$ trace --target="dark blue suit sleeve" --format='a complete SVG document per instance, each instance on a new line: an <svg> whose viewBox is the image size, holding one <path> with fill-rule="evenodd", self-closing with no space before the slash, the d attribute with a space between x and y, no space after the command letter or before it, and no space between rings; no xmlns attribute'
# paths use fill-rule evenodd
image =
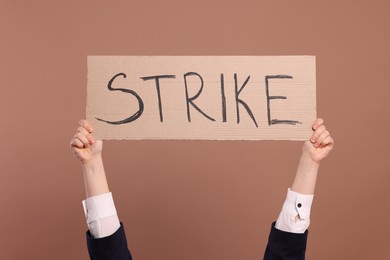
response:
<svg viewBox="0 0 390 260"><path fill-rule="evenodd" d="M305 260L306 242L307 244L308 231L306 230L304 234L299 234L286 232L279 230L275 228L275 221L271 227L271 231L269 237L268 242L264 256L264 260Z"/></svg>
<svg viewBox="0 0 390 260"><path fill-rule="evenodd" d="M113 234L107 237L101 238L96 239L92 237L88 230L86 236L87 238L87 245L89 254L91 260L131 260L132 258L129 250L127 245L127 241L123 225L122 226L122 222L120 228Z"/></svg>

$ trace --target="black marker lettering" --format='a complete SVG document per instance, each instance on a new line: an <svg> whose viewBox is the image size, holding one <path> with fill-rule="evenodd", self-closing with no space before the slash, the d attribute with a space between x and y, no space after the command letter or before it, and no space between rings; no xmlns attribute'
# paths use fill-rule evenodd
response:
<svg viewBox="0 0 390 260"><path fill-rule="evenodd" d="M221 90L222 106L222 120L223 122L227 122L226 107L226 101L224 85L224 74L221 74L221 79L220 77L221 83Z"/></svg>
<svg viewBox="0 0 390 260"><path fill-rule="evenodd" d="M248 76L244 83L242 85L240 89L238 91L237 73L234 74L235 86L235 98L236 102L237 120L237 124L240 123L240 117L239 108L239 104L243 105L246 110L256 126L257 128L258 126L256 120L250 108L243 100L239 98L239 96L241 92L244 88L248 82L250 78L250 76Z"/></svg>
<svg viewBox="0 0 390 260"><path fill-rule="evenodd" d="M157 95L158 95L158 102L160 117L160 122L163 122L162 102L161 99L160 85L159 80L161 78L175 78L175 75L160 75L156 76L140 77L145 81L155 79Z"/></svg>
<svg viewBox="0 0 390 260"><path fill-rule="evenodd" d="M216 120L212 118L203 112L193 101L197 99L200 95L203 89L203 79L198 73L194 72L189 72L185 74L184 73L184 78L186 94L187 112L188 121L191 122L190 109L190 104L199 112L204 116L210 120L213 121L215 121ZM197 76L201 81L201 86L197 94L194 96L190 98L188 92L187 79L185 79L189 76Z"/></svg>
<svg viewBox="0 0 390 260"><path fill-rule="evenodd" d="M122 73L118 73L109 81L108 85L108 89L111 91L120 91L125 92L131 94L135 96L138 102L139 106L139 110L136 112L131 116L123 120L117 121L109 121L98 118L96 118L97 120L105 122L111 124L117 125L129 123L138 119L142 114L144 109L144 105L142 100L138 94L135 91L127 89L119 88L112 88L112 84L115 79L119 76L126 78L126 74Z"/></svg>
<svg viewBox="0 0 390 260"><path fill-rule="evenodd" d="M289 120L285 120L271 119L270 106L270 100L275 99L287 99L287 97L285 96L270 96L269 93L269 79L273 79L277 78L284 79L291 79L294 77L287 75L269 75L265 76L266 89L267 103L268 125L270 126L274 124L292 124L290 125L302 124L301 122L297 121Z"/></svg>

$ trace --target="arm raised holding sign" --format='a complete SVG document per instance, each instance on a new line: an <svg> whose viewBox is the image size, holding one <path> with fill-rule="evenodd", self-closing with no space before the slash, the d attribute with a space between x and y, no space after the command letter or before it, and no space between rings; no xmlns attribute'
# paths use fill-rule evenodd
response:
<svg viewBox="0 0 390 260"><path fill-rule="evenodd" d="M264 257L265 260L278 259L305 259L305 254L307 238L308 233L307 229L310 223L310 211L314 193L319 166L322 160L326 158L334 146L334 142L329 132L324 125L323 119L318 119L312 124L313 133L310 140L304 142L301 156L296 174L291 188L288 189L287 196L282 208L282 210L276 222L272 225L267 246Z"/></svg>
<svg viewBox="0 0 390 260"><path fill-rule="evenodd" d="M127 260L132 258L127 246L127 241L123 226L119 221L111 194L108 187L102 159L102 141L94 140L92 127L86 120L81 120L80 125L70 143L71 148L81 162L84 176L85 188L87 198L83 202L84 209L88 224L87 241L88 249L91 259L104 259ZM272 226L264 257L265 260L282 259L304 259L305 255L310 213L319 165L323 159L327 157L334 145L333 140L323 123L323 119L317 119L312 126L314 132L310 140L304 142L302 153L295 178L291 188L287 191L287 197L283 205L282 210L277 220Z"/></svg>
<svg viewBox="0 0 390 260"><path fill-rule="evenodd" d="M132 257L128 249L126 237L123 226L120 224L112 196L109 190L102 158L102 152L103 144L101 140L95 140L92 134L93 130L92 126L84 119L79 122L80 125L70 143L71 148L81 163L83 171L86 196L87 198L83 201L83 205L88 227L87 238L87 242L90 258L95 260L102 259L112 259L131 260Z"/></svg>

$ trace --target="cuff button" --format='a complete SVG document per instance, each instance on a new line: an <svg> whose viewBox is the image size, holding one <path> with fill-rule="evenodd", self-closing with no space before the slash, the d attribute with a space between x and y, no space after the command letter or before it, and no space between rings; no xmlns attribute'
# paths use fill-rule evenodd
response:
<svg viewBox="0 0 390 260"><path fill-rule="evenodd" d="M301 208L303 206L301 205L303 204L299 203L297 204L298 208Z"/></svg>

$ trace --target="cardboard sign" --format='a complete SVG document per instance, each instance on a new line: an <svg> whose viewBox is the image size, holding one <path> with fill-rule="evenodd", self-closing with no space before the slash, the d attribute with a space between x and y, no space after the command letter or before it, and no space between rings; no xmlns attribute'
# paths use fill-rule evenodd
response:
<svg viewBox="0 0 390 260"><path fill-rule="evenodd" d="M312 133L311 126L316 117L316 80L314 56L88 56L88 82L87 119L95 129L94 136L99 139L130 139L134 140L149 139L194 139L217 140L307 140Z"/></svg>

